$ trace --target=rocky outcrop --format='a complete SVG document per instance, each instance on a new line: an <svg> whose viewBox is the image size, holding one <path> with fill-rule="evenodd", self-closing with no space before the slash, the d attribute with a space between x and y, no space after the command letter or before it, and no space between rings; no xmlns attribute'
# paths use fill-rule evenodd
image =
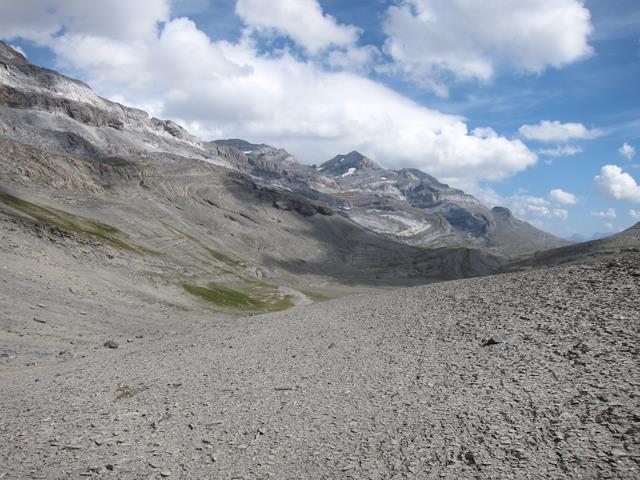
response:
<svg viewBox="0 0 640 480"><path fill-rule="evenodd" d="M173 137L179 139L192 139L193 137L188 133L186 129L174 122L170 120L161 120L154 117L151 120L152 125L153 125L160 130L166 132Z"/></svg>
<svg viewBox="0 0 640 480"><path fill-rule="evenodd" d="M278 209L287 211L290 210L294 210L304 216L311 216L317 214L328 216L333 215L333 211L330 207L322 205L318 205L299 199L294 199L288 198L274 201L273 206Z"/></svg>

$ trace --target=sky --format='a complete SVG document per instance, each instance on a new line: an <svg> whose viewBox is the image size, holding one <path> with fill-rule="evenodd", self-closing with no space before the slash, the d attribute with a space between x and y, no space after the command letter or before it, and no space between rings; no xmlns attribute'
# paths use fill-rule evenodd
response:
<svg viewBox="0 0 640 480"><path fill-rule="evenodd" d="M357 150L389 168L415 167L479 197L486 204L508 206L516 216L562 237L624 230L640 220L640 2L636 0L385 0L100 0L0 0L0 38L21 50L33 62L83 80L104 97L146 110L152 115L177 121L201 139L238 138L285 148L307 164L323 162L337 154Z"/></svg>

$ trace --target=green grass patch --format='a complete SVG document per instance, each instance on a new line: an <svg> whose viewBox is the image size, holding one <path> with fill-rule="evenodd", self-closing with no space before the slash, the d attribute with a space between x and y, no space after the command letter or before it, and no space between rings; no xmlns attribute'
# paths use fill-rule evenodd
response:
<svg viewBox="0 0 640 480"><path fill-rule="evenodd" d="M0 192L0 202L42 223L54 226L66 231L71 232L85 236L90 236L104 243L119 249L140 253L144 253L145 249L131 245L120 237L127 237L123 232L110 225L98 222L63 211L34 204L5 193Z"/></svg>
<svg viewBox="0 0 640 480"><path fill-rule="evenodd" d="M251 312L258 312L262 313L279 311L284 310L293 306L292 297L279 295L276 288L272 288L269 290L255 290L243 291L231 288L215 283L210 283L205 287L187 283L182 286L186 292L200 299L215 305L224 310L248 313Z"/></svg>

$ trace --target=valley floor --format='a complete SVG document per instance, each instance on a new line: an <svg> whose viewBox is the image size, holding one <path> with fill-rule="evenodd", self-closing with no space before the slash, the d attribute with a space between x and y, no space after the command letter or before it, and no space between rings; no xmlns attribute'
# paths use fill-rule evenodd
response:
<svg viewBox="0 0 640 480"><path fill-rule="evenodd" d="M338 299L268 315L234 318L135 303L133 299L111 296L111 304L95 295L49 294L56 286L26 270L0 264L0 478L278 478L625 478L640 478L640 255L589 264L463 280ZM116 350L101 346L109 338L120 344ZM496 344L482 346L485 339L493 336Z"/></svg>

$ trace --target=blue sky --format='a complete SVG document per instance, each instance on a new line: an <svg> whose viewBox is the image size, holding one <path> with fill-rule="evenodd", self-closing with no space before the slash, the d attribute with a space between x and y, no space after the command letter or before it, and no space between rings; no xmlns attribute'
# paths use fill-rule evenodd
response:
<svg viewBox="0 0 640 480"><path fill-rule="evenodd" d="M179 121L201 138L240 137L285 147L306 163L314 163L355 148L389 167L414 166L475 194L489 204L506 204L520 217L561 236L621 230L640 220L640 159L633 150L640 147L640 6L636 0L497 0L478 3L472 7L460 0L389 0L385 1L295 0L152 0L104 2L96 9L79 0L41 0L27 6L0 4L0 37L23 50L32 61L87 81L99 94Z"/></svg>

